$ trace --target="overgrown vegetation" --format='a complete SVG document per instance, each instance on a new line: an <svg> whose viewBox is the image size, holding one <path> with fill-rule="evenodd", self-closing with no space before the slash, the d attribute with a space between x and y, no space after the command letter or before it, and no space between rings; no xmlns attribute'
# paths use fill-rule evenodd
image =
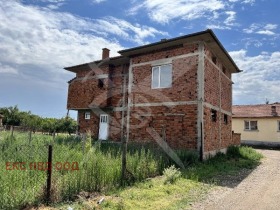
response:
<svg viewBox="0 0 280 210"><path fill-rule="evenodd" d="M176 181L172 184L166 184L166 174L152 179L147 179L140 183L136 183L134 186L112 192L106 195L98 195L91 199L78 199L78 201L57 206L58 209L64 209L70 206L76 209L113 209L117 210L122 209L149 209L153 210L160 209L187 209L190 205L192 203L199 199L209 191L215 184L219 184L216 179L220 176L229 175L234 177L239 173L241 169L251 169L257 166L260 162L262 155L249 147L245 147L233 146L228 149L228 153L226 155L220 154L202 163L198 162L189 165L186 170L181 171L183 176L176 178ZM171 171L168 176L173 177L173 175L178 173L174 166L165 170L167 171ZM100 205L96 204L100 198L105 198L104 202Z"/></svg>
<svg viewBox="0 0 280 210"><path fill-rule="evenodd" d="M211 158L206 161L202 163L198 163L194 166L190 167L183 171L183 175L187 178L197 181L205 181L214 180L214 182L217 175L229 174L233 174L243 168L252 169L258 165L260 161L263 156L251 147L241 146L232 146L228 148L227 154L218 153L215 157Z"/></svg>
<svg viewBox="0 0 280 210"><path fill-rule="evenodd" d="M51 200L57 202L65 200L73 200L78 193L82 191L91 192L107 192L113 189L120 187L121 167L121 154L120 145L109 143L91 142L91 138L84 139L76 138L73 136L56 136L55 140L51 136L39 134L35 134L31 142L28 139L28 134L16 132L13 138L9 132L0 132L0 209L13 209L27 205L32 205L43 202L45 193L46 179L46 171L38 170L38 163L47 163L48 145L53 144L53 164L70 162L72 168L72 163L76 162L80 170L59 170L53 165ZM168 159L168 156L158 150L155 151L151 148L146 148L142 146L133 144L128 145L127 162L128 176L125 184L129 185L135 182L139 182L149 177L153 177L162 174L164 168L174 163ZM188 159L191 155L187 152L180 151L181 157L184 153ZM25 170L21 169L19 163L24 163ZM16 166L12 165L17 162Z"/></svg>
<svg viewBox="0 0 280 210"><path fill-rule="evenodd" d="M16 132L13 138L9 132L0 132L0 209L14 209L30 205L36 205L42 203L44 199L46 182L46 171L38 170L38 162L47 163L47 148L48 144L53 144L53 163L78 163L73 167L80 170L59 170L53 167L51 200L55 203L62 201L73 201L80 192L95 192L110 195L110 199L106 199L101 207L107 209L133 209L133 206L144 208L146 204L155 207L156 204L165 208L176 207L180 208L194 199L193 193L198 194L196 190L203 191L208 190L200 181L207 182L213 180L217 175L234 173L243 168L254 168L258 163L262 156L254 150L248 147L230 147L227 155L221 154L202 163L198 162L198 157L196 153L191 151L177 151L187 169L180 172L167 155L154 145L141 145L134 143L128 145L127 162L128 175L127 180L127 186L136 183L134 187L124 188L120 187L121 167L121 153L119 144L92 142L90 136L86 139L75 138L74 136L58 136L54 139L47 135L35 134L32 141L28 141L28 134ZM12 163L24 162L26 169L15 168ZM147 180L147 178L163 174L163 176ZM34 171L34 162L37 168ZM83 207L79 209L87 209Z"/></svg>
<svg viewBox="0 0 280 210"><path fill-rule="evenodd" d="M180 170L174 167L176 166L173 165L167 168L163 171L164 179L165 179L164 182L165 184L169 183L172 184L176 182L182 175Z"/></svg>

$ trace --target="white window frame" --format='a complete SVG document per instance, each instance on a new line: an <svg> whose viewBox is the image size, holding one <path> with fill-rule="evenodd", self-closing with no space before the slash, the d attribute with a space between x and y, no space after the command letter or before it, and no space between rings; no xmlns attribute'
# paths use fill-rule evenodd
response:
<svg viewBox="0 0 280 210"><path fill-rule="evenodd" d="M170 63L171 64L166 64L154 66L152 68L152 75L151 88L153 89L168 88L172 87L172 78L173 80L172 75L173 75L172 72L173 74L172 69L172 64ZM162 87L160 82L161 68L163 66L167 66L167 65L171 66L171 84L170 86ZM159 86L158 87L154 87L153 85L154 77L154 70L155 68L159 68L159 72L158 81Z"/></svg>
<svg viewBox="0 0 280 210"><path fill-rule="evenodd" d="M244 120L244 130L247 131L258 131L258 121L256 120ZM257 124L257 128L256 129L252 129L251 122L256 122ZM247 130L246 128L245 124L246 126L246 122L250 123L249 124L249 128Z"/></svg>
<svg viewBox="0 0 280 210"><path fill-rule="evenodd" d="M91 113L89 112L85 112L85 115L84 116L86 120L89 120L91 117Z"/></svg>

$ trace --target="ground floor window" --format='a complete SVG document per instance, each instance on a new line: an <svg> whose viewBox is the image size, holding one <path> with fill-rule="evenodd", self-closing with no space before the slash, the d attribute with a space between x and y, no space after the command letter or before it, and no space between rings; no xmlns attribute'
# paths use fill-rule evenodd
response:
<svg viewBox="0 0 280 210"><path fill-rule="evenodd" d="M85 119L90 119L90 112L85 112Z"/></svg>
<svg viewBox="0 0 280 210"><path fill-rule="evenodd" d="M258 130L258 128L257 121L244 121L244 130Z"/></svg>

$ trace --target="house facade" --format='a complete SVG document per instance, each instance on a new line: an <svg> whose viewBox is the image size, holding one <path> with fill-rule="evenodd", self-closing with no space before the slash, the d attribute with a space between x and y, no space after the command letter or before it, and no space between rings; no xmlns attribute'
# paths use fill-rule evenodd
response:
<svg viewBox="0 0 280 210"><path fill-rule="evenodd" d="M231 74L241 72L212 31L208 30L201 32L166 40L142 46L120 51L121 56L110 58L108 49L103 48L102 60L65 68L67 70L75 73L76 77L69 82L67 109L78 111L78 121L80 132L90 131L97 139L109 139L115 141L119 141L124 138L130 141L145 142L163 140L172 148L179 149L193 149L201 152L205 158L208 154L214 154L218 151L225 151L228 146L240 143L239 135L232 135L232 85Z"/></svg>
<svg viewBox="0 0 280 210"><path fill-rule="evenodd" d="M253 145L280 146L280 103L275 103L271 104L251 105L243 105L233 106L233 130L236 132L241 133L241 141L246 144Z"/></svg>

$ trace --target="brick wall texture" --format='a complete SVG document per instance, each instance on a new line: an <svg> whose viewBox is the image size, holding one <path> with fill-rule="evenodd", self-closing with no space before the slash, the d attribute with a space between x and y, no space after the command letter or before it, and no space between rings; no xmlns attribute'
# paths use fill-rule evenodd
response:
<svg viewBox="0 0 280 210"><path fill-rule="evenodd" d="M98 138L99 122L99 114L106 113L110 116L109 125L109 140L120 141L123 136L129 135L129 141L134 141L143 142L154 141L153 137L149 134L148 130L151 129L157 132L170 147L178 149L198 149L199 134L198 123L203 122L204 151L209 152L225 148L233 144L240 144L240 139L236 138L232 139L231 124L232 87L231 74L222 63L219 58L215 58L210 49L205 44L203 53L204 57L204 80L200 81L198 76L199 56L199 43L190 43L176 46L162 50L155 51L144 54L134 55L131 59L132 67L127 63L120 65L104 65L92 70L89 66L76 66L76 78L69 83L68 98L67 109L78 110L78 119L81 132L91 131L93 136ZM155 89L151 89L152 79L152 66L159 65L166 60L172 65L172 87ZM200 103L198 96L199 87L201 82L204 84L204 98L202 99L203 107L203 121L198 114L198 103ZM213 109L217 111L217 120L213 123L211 115ZM88 120L84 119L85 112L91 112L91 118ZM99 87L100 81L102 77L103 87ZM129 72L131 72L131 82L129 83ZM126 133L127 127L129 124L129 133ZM227 120L225 123L225 115L227 115Z"/></svg>

